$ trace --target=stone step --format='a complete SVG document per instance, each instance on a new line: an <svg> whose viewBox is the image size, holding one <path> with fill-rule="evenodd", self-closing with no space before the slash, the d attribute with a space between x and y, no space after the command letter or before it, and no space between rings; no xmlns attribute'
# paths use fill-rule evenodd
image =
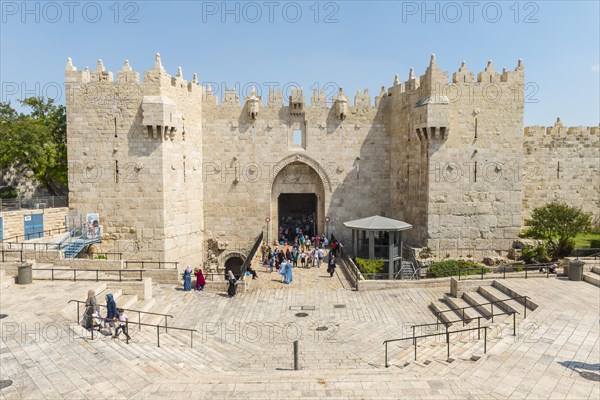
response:
<svg viewBox="0 0 600 400"><path fill-rule="evenodd" d="M482 286L478 288L478 292L489 301L493 301L497 303L494 303L493 306L494 314L497 314L501 310L505 312L509 313L516 312L520 318L523 318L524 310L524 306L523 306L515 300L504 300L508 298L507 295L495 287L491 286ZM490 305L490 312L492 309L492 305Z"/></svg>
<svg viewBox="0 0 600 400"><path fill-rule="evenodd" d="M600 287L600 276L596 273L589 272L585 272L583 275L583 279L584 281L596 286Z"/></svg>
<svg viewBox="0 0 600 400"><path fill-rule="evenodd" d="M591 268L591 272L594 274L600 275L600 267L596 266L594 266Z"/></svg>
<svg viewBox="0 0 600 400"><path fill-rule="evenodd" d="M444 323L451 325L451 321L457 320L456 316L455 316L453 311L450 311L450 306L442 300L437 300L439 301L434 301L430 303L429 308L433 313L435 319L438 319Z"/></svg>
<svg viewBox="0 0 600 400"><path fill-rule="evenodd" d="M462 297L463 300L470 305L480 313L484 317L489 319L491 316L491 308L489 304L484 304L489 302L489 300L481 295L479 292L473 291L464 291Z"/></svg>
<svg viewBox="0 0 600 400"><path fill-rule="evenodd" d="M538 304L528 298L523 298L524 295L510 288L506 283L498 281L493 281L492 286L505 294L507 298L517 298L515 301L519 302L522 305L526 305L529 310L533 311L538 308Z"/></svg>
<svg viewBox="0 0 600 400"><path fill-rule="evenodd" d="M483 316L482 314L478 312L476 308L471 308L469 303L467 303L464 299L455 297L445 294L444 299L448 305L453 308L458 310L453 311L458 318L463 319L463 311L459 309L464 307L464 317L466 324L470 323L471 321Z"/></svg>

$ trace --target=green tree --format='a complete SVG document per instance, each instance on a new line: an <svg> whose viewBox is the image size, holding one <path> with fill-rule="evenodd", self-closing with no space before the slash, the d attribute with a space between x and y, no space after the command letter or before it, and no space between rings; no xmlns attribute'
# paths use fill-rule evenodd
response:
<svg viewBox="0 0 600 400"><path fill-rule="evenodd" d="M67 179L68 173L66 143L66 111L64 106L54 104L54 100L35 97L30 97L19 102L32 110L29 114L19 113L11 107L10 103L0 103L0 168L6 169L12 167L16 169L18 173L24 175L30 170L33 174L33 178L39 181L52 195L64 195L67 190Z"/></svg>
<svg viewBox="0 0 600 400"><path fill-rule="evenodd" d="M572 245L573 239L577 234L586 232L591 229L591 216L578 208L570 206L565 203L556 202L552 202L542 207L534 208L531 218L526 220L525 224L528 228L524 235L532 238L544 240L553 260L557 260L559 256L565 256L569 249Z"/></svg>

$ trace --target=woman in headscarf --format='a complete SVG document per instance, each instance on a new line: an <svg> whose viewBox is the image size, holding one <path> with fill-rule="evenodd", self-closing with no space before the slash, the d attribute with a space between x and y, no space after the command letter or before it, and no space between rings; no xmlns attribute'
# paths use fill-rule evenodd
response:
<svg viewBox="0 0 600 400"><path fill-rule="evenodd" d="M184 291L190 291L191 289L191 276L192 270L191 266L187 265L185 270L183 274L184 284Z"/></svg>
<svg viewBox="0 0 600 400"><path fill-rule="evenodd" d="M286 271L288 267L288 264L285 260L281 265L279 272L282 276L282 283L284 283L286 279Z"/></svg>
<svg viewBox="0 0 600 400"><path fill-rule="evenodd" d="M229 284L228 289L228 293L229 297L234 297L236 294L236 283L237 281L232 271L228 269L227 277L228 275L228 280Z"/></svg>
<svg viewBox="0 0 600 400"><path fill-rule="evenodd" d="M196 273L197 282L196 283L196 290L200 291L203 290L206 283L205 279L203 275L202 268L199 267L197 272Z"/></svg>
<svg viewBox="0 0 600 400"><path fill-rule="evenodd" d="M87 297L85 304L86 308L84 314L82 325L87 329L93 328L93 315L97 312L99 312L99 306L96 299L94 289L89 289Z"/></svg>
<svg viewBox="0 0 600 400"><path fill-rule="evenodd" d="M286 284L290 284L291 283L293 279L292 270L293 268L292 263L288 262L287 265L285 272L285 282Z"/></svg>

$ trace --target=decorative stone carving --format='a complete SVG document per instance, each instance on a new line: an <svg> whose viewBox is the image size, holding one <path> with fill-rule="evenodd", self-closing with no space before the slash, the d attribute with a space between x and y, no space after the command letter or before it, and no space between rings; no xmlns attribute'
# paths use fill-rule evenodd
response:
<svg viewBox="0 0 600 400"><path fill-rule="evenodd" d="M259 110L261 101L261 97L257 97L256 95L256 91L254 86L252 86L250 96L246 97L247 106L247 110L249 118L252 120L256 120Z"/></svg>
<svg viewBox="0 0 600 400"><path fill-rule="evenodd" d="M343 120L348 116L349 112L348 99L344 95L343 90L344 89L340 88L338 94L334 100L334 106L335 114L338 119Z"/></svg>

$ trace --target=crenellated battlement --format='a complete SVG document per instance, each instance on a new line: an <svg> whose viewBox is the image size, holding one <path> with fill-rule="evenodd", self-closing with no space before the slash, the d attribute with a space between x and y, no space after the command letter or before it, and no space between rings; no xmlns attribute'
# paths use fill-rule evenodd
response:
<svg viewBox="0 0 600 400"><path fill-rule="evenodd" d="M133 70L128 60L125 61L121 70L117 72L117 80L114 79L114 73L106 69L102 60L98 60L95 71L91 71L87 66L83 71L78 70L74 65L70 56L67 60L65 71L67 84L88 83L105 83L110 84L121 83L158 84L165 87L173 87L183 89L189 92L200 91L202 90L198 80L198 76L195 72L191 81L188 81L183 78L182 68L180 66L175 76L168 74L162 64L161 57L158 52L155 57L155 64L151 69L143 73L143 81L140 81L140 73Z"/></svg>
<svg viewBox="0 0 600 400"><path fill-rule="evenodd" d="M431 54L430 63L424 74L419 77L415 76L414 69L410 68L408 79L401 83L396 73L393 84L388 90L388 96L400 96L418 93L426 94L428 92L443 95L443 92L452 92L452 85L461 84L486 87L488 85L519 84L523 85L524 81L524 68L522 60L520 58L513 72L504 67L501 73L496 70L491 59L489 60L484 70L476 74L468 69L466 61L462 61L461 65L457 71L452 74L452 78L449 80L449 74L441 69L437 64L435 54Z"/></svg>
<svg viewBox="0 0 600 400"><path fill-rule="evenodd" d="M600 133L600 126L574 126L568 127L564 126L558 117L557 120L553 126L529 126L524 128L525 135L532 138L539 137L537 138L563 136L582 136L586 137L591 136L598 136Z"/></svg>

